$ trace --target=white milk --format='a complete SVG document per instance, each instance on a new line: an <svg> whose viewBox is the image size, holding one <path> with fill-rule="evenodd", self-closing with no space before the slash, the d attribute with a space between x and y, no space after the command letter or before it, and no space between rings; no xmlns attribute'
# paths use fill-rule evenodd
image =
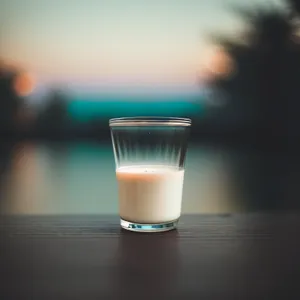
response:
<svg viewBox="0 0 300 300"><path fill-rule="evenodd" d="M179 218L181 211L182 193L184 177L184 170L179 170L175 168L164 166L133 166L131 167L122 167L117 169L116 172L119 188L119 205L120 215L123 220L140 223L157 223L175 220Z"/></svg>

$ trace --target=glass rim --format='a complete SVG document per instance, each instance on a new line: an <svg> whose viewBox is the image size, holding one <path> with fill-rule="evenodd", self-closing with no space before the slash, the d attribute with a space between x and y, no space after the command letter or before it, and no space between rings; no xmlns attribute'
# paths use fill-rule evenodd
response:
<svg viewBox="0 0 300 300"><path fill-rule="evenodd" d="M188 118L166 117L123 117L119 118L113 118L109 120L109 126L112 127L133 126L174 126L187 127L191 126L192 121Z"/></svg>

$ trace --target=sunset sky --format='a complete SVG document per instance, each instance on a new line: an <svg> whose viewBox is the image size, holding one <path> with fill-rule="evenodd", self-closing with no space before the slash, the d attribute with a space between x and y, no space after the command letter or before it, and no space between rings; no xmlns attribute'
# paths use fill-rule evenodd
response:
<svg viewBox="0 0 300 300"><path fill-rule="evenodd" d="M0 52L2 57L24 66L35 74L40 82L56 82L82 89L112 89L124 86L133 88L146 87L152 88L156 86L163 89L175 86L184 89L193 89L197 84L197 75L199 71L199 64L205 59L209 49L207 37L210 33L236 34L242 30L243 22L229 10L231 5L248 5L248 0L106 0L2 0L0 6ZM251 0L251 4L264 3L264 0ZM271 0L273 4L281 0Z"/></svg>

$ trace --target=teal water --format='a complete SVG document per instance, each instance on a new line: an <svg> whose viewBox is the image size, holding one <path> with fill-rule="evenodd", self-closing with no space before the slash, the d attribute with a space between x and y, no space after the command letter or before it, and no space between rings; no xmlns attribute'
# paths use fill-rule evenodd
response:
<svg viewBox="0 0 300 300"><path fill-rule="evenodd" d="M183 117L198 116L202 114L204 109L202 104L196 96L185 99L184 97L177 97L168 98L164 97L151 99L150 97L146 98L114 98L114 97L102 99L101 97L97 98L75 98L69 103L68 108L69 115L74 119L80 121L87 121L94 118L108 118L124 116L122 117L138 116L166 116Z"/></svg>
<svg viewBox="0 0 300 300"><path fill-rule="evenodd" d="M118 214L118 190L115 175L115 166L112 148L111 144L85 143L71 143L69 144L27 144L19 145L12 156L11 168L7 170L5 177L5 191L2 191L0 206L2 212L12 214ZM191 145L188 152L186 167L182 212L187 214L202 213L222 213L242 210L237 197L233 191L233 187L231 183L231 173L226 162L228 158L224 153L213 149L207 149Z"/></svg>

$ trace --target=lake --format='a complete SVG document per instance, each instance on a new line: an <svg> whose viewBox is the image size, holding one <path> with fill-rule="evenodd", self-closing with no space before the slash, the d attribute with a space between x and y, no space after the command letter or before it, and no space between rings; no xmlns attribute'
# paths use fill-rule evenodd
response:
<svg viewBox="0 0 300 300"><path fill-rule="evenodd" d="M118 210L117 193L117 186L115 178L113 153L111 145L93 142L69 143L22 143L17 144L7 143L1 143L1 214L117 214ZM287 160L288 156L284 153L259 152L255 150L241 148L237 149L231 147L191 144L187 156L182 212L186 214L222 214L269 209L293 209L298 208L299 159L297 154L293 158L293 168Z"/></svg>

